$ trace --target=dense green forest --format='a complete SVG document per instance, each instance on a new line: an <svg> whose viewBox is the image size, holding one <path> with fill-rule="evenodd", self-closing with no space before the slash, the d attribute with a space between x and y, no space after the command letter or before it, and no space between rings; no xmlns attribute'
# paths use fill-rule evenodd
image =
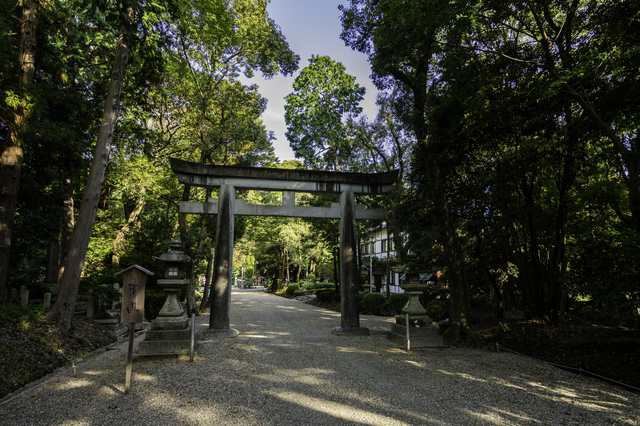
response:
<svg viewBox="0 0 640 426"><path fill-rule="evenodd" d="M216 194L178 184L167 163L170 157L207 164L377 172L399 169L401 181L390 196L377 200L361 197L359 204L387 208L399 264L446 265L449 292L450 338L474 339L469 323L471 303L480 303L498 317L515 310L558 326L570 309L595 322L639 328L640 286L640 3L636 1L445 1L353 0L340 7L344 43L368 57L378 94L378 115L370 119L360 113L364 91L342 65L326 56L314 56L297 77L286 101L287 138L300 161L278 162L272 147L273 135L260 120L267 104L258 86L243 84L241 76L295 74L299 59L274 21L268 17L266 0L115 1L67 0L0 0L0 231L0 299L7 301L8 290L32 282L60 282L60 294L48 317L69 326L76 295L114 281L114 273L134 263L159 272L150 257L167 251L169 239L181 238L186 253L197 259L190 276L206 273L215 239L215 217L189 216L177 212L180 200L202 201ZM328 277L333 274L337 224L331 221L236 218L236 267L245 267L245 276L264 275L283 288L285 280L295 282L308 273ZM258 204L278 203L279 194L254 192L238 194ZM299 195L298 204L329 205L331 197ZM188 309L196 309L192 293ZM379 224L363 223L362 230Z"/></svg>

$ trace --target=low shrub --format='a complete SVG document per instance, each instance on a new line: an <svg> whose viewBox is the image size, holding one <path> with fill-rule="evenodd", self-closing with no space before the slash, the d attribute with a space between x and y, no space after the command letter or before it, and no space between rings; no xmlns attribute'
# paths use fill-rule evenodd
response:
<svg viewBox="0 0 640 426"><path fill-rule="evenodd" d="M392 314L401 314L402 310L409 300L409 296L406 294L391 294L388 301L389 308L392 312Z"/></svg>
<svg viewBox="0 0 640 426"><path fill-rule="evenodd" d="M296 291L299 291L300 289L300 285L296 283L292 284L291 284L287 287L286 292L291 295L294 295Z"/></svg>
<svg viewBox="0 0 640 426"><path fill-rule="evenodd" d="M317 299L322 302L328 302L332 301L335 291L331 289L327 290L316 291L316 295Z"/></svg>
<svg viewBox="0 0 640 426"><path fill-rule="evenodd" d="M306 278L306 281L310 283L315 283L316 279L316 278L315 274L311 273L309 273Z"/></svg>
<svg viewBox="0 0 640 426"><path fill-rule="evenodd" d="M439 300L431 300L427 305L427 313L431 319L435 321L439 321L446 318L447 314L446 307L445 303Z"/></svg>
<svg viewBox="0 0 640 426"><path fill-rule="evenodd" d="M386 303L386 298L382 294L376 293L367 293L364 294L360 308L363 313L367 313L375 315L379 314L382 309Z"/></svg>
<svg viewBox="0 0 640 426"><path fill-rule="evenodd" d="M23 306L19 304L0 305L0 324L19 324L23 326L33 322L37 322L43 319L45 315L45 311L42 307L34 306Z"/></svg>
<svg viewBox="0 0 640 426"><path fill-rule="evenodd" d="M335 289L335 284L331 283L325 283L318 282L314 283L308 283L305 288L310 289Z"/></svg>
<svg viewBox="0 0 640 426"><path fill-rule="evenodd" d="M162 308L167 298L167 295L164 291L160 290L151 289L147 288L145 295L145 307L144 314L147 321L150 321L157 318L158 314Z"/></svg>

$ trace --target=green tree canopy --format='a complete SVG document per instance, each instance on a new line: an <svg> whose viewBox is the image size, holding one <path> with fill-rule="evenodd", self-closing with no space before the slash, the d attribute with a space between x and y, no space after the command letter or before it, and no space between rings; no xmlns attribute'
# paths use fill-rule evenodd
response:
<svg viewBox="0 0 640 426"><path fill-rule="evenodd" d="M352 142L348 135L346 126L347 120L352 119L361 113L363 109L359 106L366 90L356 82L354 77L346 73L344 65L326 56L312 56L308 64L294 81L292 93L286 96L285 119L287 126L286 136L297 158L302 158L307 166L315 169L348 170L353 151Z"/></svg>

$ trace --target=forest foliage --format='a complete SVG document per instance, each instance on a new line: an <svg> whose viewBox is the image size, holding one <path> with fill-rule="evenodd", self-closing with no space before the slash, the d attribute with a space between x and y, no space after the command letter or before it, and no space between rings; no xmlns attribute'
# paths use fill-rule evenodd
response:
<svg viewBox="0 0 640 426"><path fill-rule="evenodd" d="M440 0L351 0L340 7L344 43L368 57L378 94L378 116L362 117L360 104L364 90L340 63L326 56L314 56L296 79L286 107L287 135L299 161L280 163L273 152L273 136L260 119L267 102L256 85L245 84L240 76L294 74L300 61L275 22L269 18L266 0L116 1L61 0L45 2L0 0L0 141L4 148L0 172L0 243L8 263L0 263L0 298L6 299L7 289L29 283L58 281L86 186L123 20L121 12L130 7L136 19L127 24L132 40L117 122L80 282L80 293L114 280L114 273L134 263L161 273L150 257L165 252L171 238L181 238L186 253L198 260L190 276L205 275L215 240L215 217L180 215L178 209L180 200L203 201L217 193L178 184L167 163L170 157L207 164L376 172L400 169L401 180L390 196L379 199L361 197L358 203L388 209L398 264L447 265L453 330L465 339L471 302L480 300L498 316L514 309L557 325L572 307L580 306L582 316L617 325L638 326L640 255L640 14L639 1L487 1L451 2ZM265 275L279 290L311 273L319 277L334 278L337 225L335 221L236 218L236 266L247 276ZM30 3L37 11L34 45L22 44L24 12ZM279 203L280 193L238 193L257 204ZM330 205L333 197L298 193L298 205ZM32 79L19 78L25 66L23 51L35 51ZM17 146L23 152L19 172L5 160ZM361 236L380 223L362 223Z"/></svg>

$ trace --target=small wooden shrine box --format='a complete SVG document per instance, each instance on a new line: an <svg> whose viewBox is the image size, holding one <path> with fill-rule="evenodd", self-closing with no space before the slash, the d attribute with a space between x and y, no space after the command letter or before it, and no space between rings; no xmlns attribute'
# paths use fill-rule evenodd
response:
<svg viewBox="0 0 640 426"><path fill-rule="evenodd" d="M123 293L122 298L121 323L125 324L130 323L142 323L144 320L144 309L146 281L147 275L153 276L155 274L137 265L133 265L126 269L116 273L115 276L124 273Z"/></svg>

